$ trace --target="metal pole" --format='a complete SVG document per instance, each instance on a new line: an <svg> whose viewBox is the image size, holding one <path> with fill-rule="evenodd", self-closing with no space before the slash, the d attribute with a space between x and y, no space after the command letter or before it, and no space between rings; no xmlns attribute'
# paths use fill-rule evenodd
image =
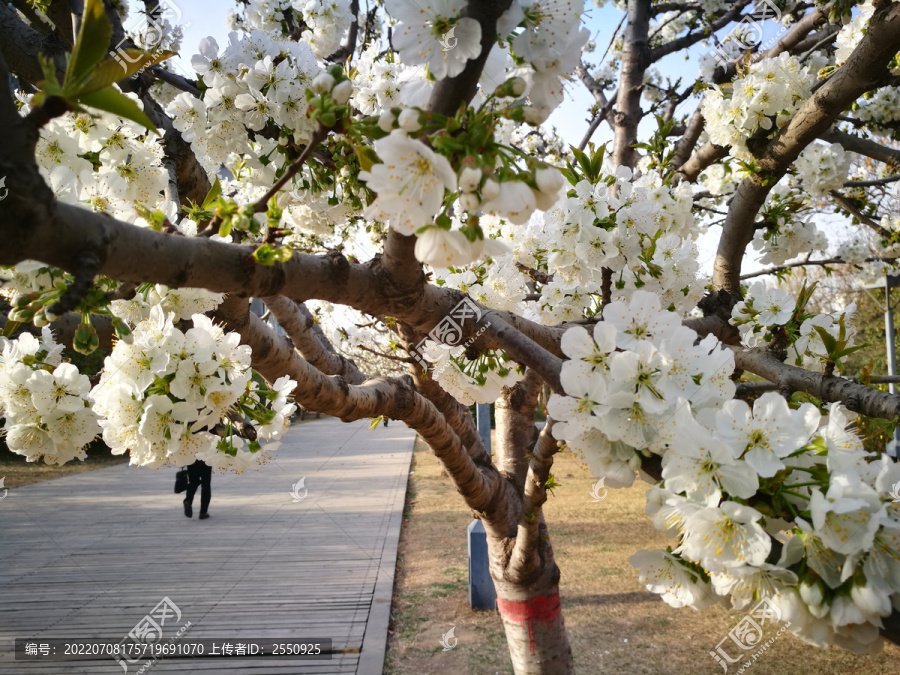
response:
<svg viewBox="0 0 900 675"><path fill-rule="evenodd" d="M896 363L895 340L895 333L891 303L891 275L885 275L885 320L886 342L888 374L895 377L897 373ZM897 458L898 454L898 445L900 445L900 428L895 428L893 434L893 440L888 443L887 451L890 456ZM892 395L897 393L897 386L893 383L889 383L889 391Z"/></svg>
<svg viewBox="0 0 900 675"><path fill-rule="evenodd" d="M897 374L896 369L895 338L895 332L890 297L891 293L890 276L886 275L885 280L885 321L887 356L888 375L893 376ZM897 389L895 383L889 383L889 390L891 394L897 394Z"/></svg>
<svg viewBox="0 0 900 675"><path fill-rule="evenodd" d="M491 454L491 431L490 408L490 404L476 404L476 416L478 433L488 453Z"/></svg>

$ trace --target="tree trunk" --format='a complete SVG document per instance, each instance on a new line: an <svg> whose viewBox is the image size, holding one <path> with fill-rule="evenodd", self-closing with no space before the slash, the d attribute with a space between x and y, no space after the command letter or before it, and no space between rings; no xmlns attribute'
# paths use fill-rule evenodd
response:
<svg viewBox="0 0 900 675"><path fill-rule="evenodd" d="M504 388L499 398L495 401L496 445L493 458L494 463L503 474L515 480L519 493L523 490L528 467L524 449L533 447L537 439L537 430L534 424L534 415L538 397L543 382L529 369L527 377L511 388Z"/></svg>
<svg viewBox="0 0 900 675"><path fill-rule="evenodd" d="M502 588L498 586L498 608L503 621L514 670L517 675L553 675L574 673L574 662L564 624L557 584L525 595L510 586Z"/></svg>
<svg viewBox="0 0 900 675"><path fill-rule="evenodd" d="M551 675L574 673L574 663L561 611L558 582L560 577L541 508L546 499L546 483L558 445L551 435L552 421L535 439L534 410L542 382L530 369L525 378L514 387L505 390L495 404L498 446L494 457L510 488L509 496L515 503L483 520L486 529L490 569L497 593L499 611L503 621L513 667L517 675Z"/></svg>

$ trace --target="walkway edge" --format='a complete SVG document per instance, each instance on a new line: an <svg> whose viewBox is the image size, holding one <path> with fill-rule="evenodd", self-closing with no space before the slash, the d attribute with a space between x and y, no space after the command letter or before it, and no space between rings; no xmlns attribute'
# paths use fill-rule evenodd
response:
<svg viewBox="0 0 900 675"><path fill-rule="evenodd" d="M392 511L375 585L368 619L358 662L357 675L379 675L383 674L397 560L400 533L409 477L409 467L412 461L415 442L419 437L416 433L409 448L409 462L406 469L401 475L400 484L395 491L394 502L391 506Z"/></svg>

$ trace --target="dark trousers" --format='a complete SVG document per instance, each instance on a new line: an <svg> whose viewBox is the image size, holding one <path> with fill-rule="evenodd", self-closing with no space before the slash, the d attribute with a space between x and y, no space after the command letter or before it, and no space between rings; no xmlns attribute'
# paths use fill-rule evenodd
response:
<svg viewBox="0 0 900 675"><path fill-rule="evenodd" d="M207 512L211 498L211 480L212 468L201 460L199 460L188 466L188 487L186 491L185 504L191 505L198 487L202 488L201 493L200 513L203 514Z"/></svg>

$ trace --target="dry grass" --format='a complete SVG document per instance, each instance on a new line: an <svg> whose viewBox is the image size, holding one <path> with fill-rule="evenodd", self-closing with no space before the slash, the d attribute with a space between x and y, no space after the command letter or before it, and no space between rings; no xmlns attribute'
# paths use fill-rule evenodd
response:
<svg viewBox="0 0 900 675"><path fill-rule="evenodd" d="M593 503L589 493L593 481L570 457L563 455L555 463L554 474L561 484L545 508L551 539L562 575L560 596L578 673L714 674L723 672L708 654L744 614L717 607L702 612L672 609L642 588L627 558L638 549L667 546L665 537L655 531L644 511L644 485L609 492L605 500ZM471 519L449 479L441 476L441 467L424 443L417 440L401 538L385 672L400 675L421 675L426 673L487 675L512 672L501 621L495 612L472 612L467 605L466 529ZM786 632L745 672L761 674L871 675L900 673L900 649L889 644L879 657L862 657L837 648L822 650L806 644ZM454 624L459 646L450 651L441 651L440 638Z"/></svg>
<svg viewBox="0 0 900 675"><path fill-rule="evenodd" d="M52 466L41 462L27 462L24 457L4 451L0 457L0 478L5 478L4 487L9 488L15 488L31 484L64 477L70 475L117 465L128 461L128 456L112 456L107 449L102 447L95 450L88 450L88 457L84 461L74 460L62 466Z"/></svg>

